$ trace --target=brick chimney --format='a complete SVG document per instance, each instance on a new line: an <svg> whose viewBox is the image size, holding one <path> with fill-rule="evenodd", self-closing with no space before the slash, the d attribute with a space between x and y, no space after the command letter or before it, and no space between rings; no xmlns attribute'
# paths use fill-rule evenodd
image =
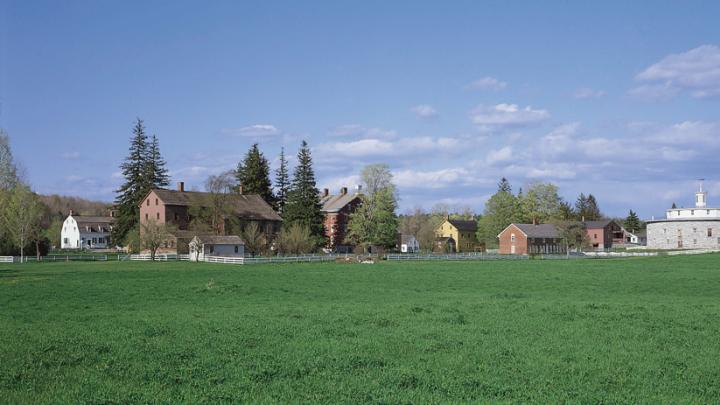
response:
<svg viewBox="0 0 720 405"><path fill-rule="evenodd" d="M348 188L347 187L343 187L340 189L341 195L346 195L348 191Z"/></svg>
<svg viewBox="0 0 720 405"><path fill-rule="evenodd" d="M69 211L69 216L73 216L73 211L71 208Z"/></svg>
<svg viewBox="0 0 720 405"><path fill-rule="evenodd" d="M329 190L328 188L324 188L323 193L323 197L327 197L329 194Z"/></svg>
<svg viewBox="0 0 720 405"><path fill-rule="evenodd" d="M185 190L185 186L184 182L178 182L177 185L177 191L184 192Z"/></svg>

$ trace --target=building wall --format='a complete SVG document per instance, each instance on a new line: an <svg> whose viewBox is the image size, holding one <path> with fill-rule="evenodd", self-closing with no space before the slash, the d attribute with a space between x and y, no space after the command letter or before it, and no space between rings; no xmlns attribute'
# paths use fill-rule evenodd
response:
<svg viewBox="0 0 720 405"><path fill-rule="evenodd" d="M327 239L327 247L333 249L340 245L346 245L348 244L345 238L347 234L350 215L354 212L362 201L358 198L345 205L339 212L324 213L324 220L323 224L324 228L324 232Z"/></svg>
<svg viewBox="0 0 720 405"><path fill-rule="evenodd" d="M80 243L80 233L77 227L77 222L70 216L63 222L63 227L61 231L61 249L76 249L81 248Z"/></svg>
<svg viewBox="0 0 720 405"><path fill-rule="evenodd" d="M527 238L521 230L513 225L511 225L502 232L499 236L499 253L502 254L522 254L520 255L528 254L528 247ZM513 239L513 234L514 236L514 242ZM514 251L512 248L514 246Z"/></svg>
<svg viewBox="0 0 720 405"><path fill-rule="evenodd" d="M647 224L647 247L654 249L715 249L720 248L720 221L703 220L697 221L672 221L651 222ZM710 229L710 236L708 236L708 229Z"/></svg>
<svg viewBox="0 0 720 405"><path fill-rule="evenodd" d="M163 224L166 222L165 205L157 196L153 190L140 205L140 222L143 224L147 224L149 220L155 220L159 224Z"/></svg>
<svg viewBox="0 0 720 405"><path fill-rule="evenodd" d="M683 219L706 218L720 218L720 209L714 208L706 208L686 208L670 209L666 211L666 219Z"/></svg>

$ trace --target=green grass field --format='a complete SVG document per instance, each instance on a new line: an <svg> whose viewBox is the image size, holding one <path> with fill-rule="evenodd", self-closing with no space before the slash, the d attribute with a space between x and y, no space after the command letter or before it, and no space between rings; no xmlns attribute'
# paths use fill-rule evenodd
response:
<svg viewBox="0 0 720 405"><path fill-rule="evenodd" d="M603 260L422 263L381 263L373 265L320 264L241 266L186 263L80 263L0 264L0 403L276 402L379 403L479 402L493 401L525 402L720 403L720 255L695 256Z"/></svg>

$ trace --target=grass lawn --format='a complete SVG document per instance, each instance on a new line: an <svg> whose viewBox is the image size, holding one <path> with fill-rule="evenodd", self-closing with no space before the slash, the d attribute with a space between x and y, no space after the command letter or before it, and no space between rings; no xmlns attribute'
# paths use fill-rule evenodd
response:
<svg viewBox="0 0 720 405"><path fill-rule="evenodd" d="M720 255L603 260L386 263L371 265L316 264L240 266L186 263L153 263L125 262L0 264L0 403L273 402L283 403L314 402L411 403L500 401L527 402L720 403Z"/></svg>

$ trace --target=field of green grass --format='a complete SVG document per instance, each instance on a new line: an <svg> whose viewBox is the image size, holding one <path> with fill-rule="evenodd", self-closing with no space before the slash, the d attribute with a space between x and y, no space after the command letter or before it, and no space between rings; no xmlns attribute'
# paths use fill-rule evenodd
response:
<svg viewBox="0 0 720 405"><path fill-rule="evenodd" d="M565 261L516 261L349 264L311 264L242 266L184 263L141 263L135 262L0 264L0 403L42 403L239 402L414 403L449 402L714 403L720 402L720 255L697 256Z"/></svg>

